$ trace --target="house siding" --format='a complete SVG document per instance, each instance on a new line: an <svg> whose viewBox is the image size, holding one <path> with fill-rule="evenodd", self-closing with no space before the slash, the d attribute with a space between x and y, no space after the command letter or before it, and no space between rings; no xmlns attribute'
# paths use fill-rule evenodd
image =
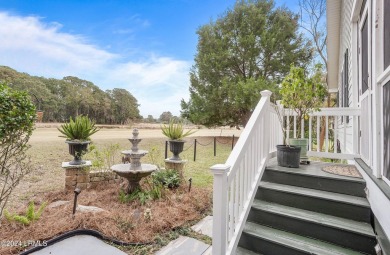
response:
<svg viewBox="0 0 390 255"><path fill-rule="evenodd" d="M348 106L353 106L353 92L352 88L353 84L352 75L352 36L352 25L350 21L353 5L353 0L343 0L341 8L341 16L340 39L339 64L339 76L338 83L339 99L344 98L348 99ZM342 152L347 153L353 153L353 125L352 121L345 122L345 118L339 118L338 123L338 138L340 142L340 147ZM342 89L343 80L342 73L346 71L348 72L348 82L347 80L348 88L348 94L346 98L343 94L343 87ZM346 51L348 55L347 59L348 63L348 70L343 70L345 65L344 64L345 55ZM347 125L346 134L344 134L344 125ZM346 142L345 146L344 144L344 139ZM345 140L344 136L346 136Z"/></svg>

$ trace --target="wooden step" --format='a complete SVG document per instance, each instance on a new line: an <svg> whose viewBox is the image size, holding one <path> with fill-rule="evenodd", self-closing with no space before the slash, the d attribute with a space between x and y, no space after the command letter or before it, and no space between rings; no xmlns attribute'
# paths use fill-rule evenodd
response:
<svg viewBox="0 0 390 255"><path fill-rule="evenodd" d="M256 194L256 199L262 200L288 206L321 213L368 223L370 222L370 218L371 212L369 203L365 198L330 192L305 188L300 187L267 182L262 181Z"/></svg>
<svg viewBox="0 0 390 255"><path fill-rule="evenodd" d="M266 255L302 255L306 254L329 255L361 255L361 253L332 244L314 239L304 237L291 233L250 222L247 222L244 228L242 236L239 242L239 246L248 250Z"/></svg>
<svg viewBox="0 0 390 255"><path fill-rule="evenodd" d="M248 217L248 221L297 234L304 236L321 240L345 247L360 251L369 254L375 254L374 247L376 243L376 238L370 223L361 222L329 215L301 209L255 199Z"/></svg>

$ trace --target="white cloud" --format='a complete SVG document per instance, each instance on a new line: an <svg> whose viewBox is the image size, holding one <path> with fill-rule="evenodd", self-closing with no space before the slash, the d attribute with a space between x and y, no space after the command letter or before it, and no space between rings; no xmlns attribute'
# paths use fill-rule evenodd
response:
<svg viewBox="0 0 390 255"><path fill-rule="evenodd" d="M119 54L113 54L90 43L83 36L60 32L62 26L57 23L46 24L39 17L24 17L12 15L0 11L0 65L5 65L20 71L39 76L59 78L70 75L92 81L103 89L110 89L116 87L128 89L138 100L141 105L141 114L145 116L151 114L157 117L164 111L170 111L174 114L179 114L181 98L187 98L189 82L188 74L190 66L189 62L166 57L157 56L151 53L145 58L139 61L124 60Z"/></svg>

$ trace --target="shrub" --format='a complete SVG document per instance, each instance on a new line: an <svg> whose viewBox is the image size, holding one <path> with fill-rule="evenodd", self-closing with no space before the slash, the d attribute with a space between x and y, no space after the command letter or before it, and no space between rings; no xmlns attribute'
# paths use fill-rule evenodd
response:
<svg viewBox="0 0 390 255"><path fill-rule="evenodd" d="M32 167L26 152L29 147L28 142L33 130L33 127L36 116L36 112L35 107L27 93L11 89L4 83L0 83L0 170L0 217L1 217L9 197L14 189L25 175L32 171Z"/></svg>
<svg viewBox="0 0 390 255"><path fill-rule="evenodd" d="M171 189L179 187L181 181L179 172L173 169L167 169L169 170L165 170L154 172L152 175L155 183L160 183L165 186Z"/></svg>

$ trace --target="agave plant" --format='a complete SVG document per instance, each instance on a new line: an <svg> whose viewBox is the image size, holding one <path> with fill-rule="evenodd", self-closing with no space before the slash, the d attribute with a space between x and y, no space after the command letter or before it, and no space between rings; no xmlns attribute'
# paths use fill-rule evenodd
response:
<svg viewBox="0 0 390 255"><path fill-rule="evenodd" d="M95 126L95 122L86 116L80 115L73 120L71 116L70 119L69 123L66 123L62 125L58 129L63 135L59 136L65 138L69 141L75 140L84 141L88 141L90 140L90 136L100 130Z"/></svg>
<svg viewBox="0 0 390 255"><path fill-rule="evenodd" d="M168 125L164 125L161 127L162 131L163 134L171 140L180 140L196 132L191 130L184 132L183 123L174 119L171 119Z"/></svg>

